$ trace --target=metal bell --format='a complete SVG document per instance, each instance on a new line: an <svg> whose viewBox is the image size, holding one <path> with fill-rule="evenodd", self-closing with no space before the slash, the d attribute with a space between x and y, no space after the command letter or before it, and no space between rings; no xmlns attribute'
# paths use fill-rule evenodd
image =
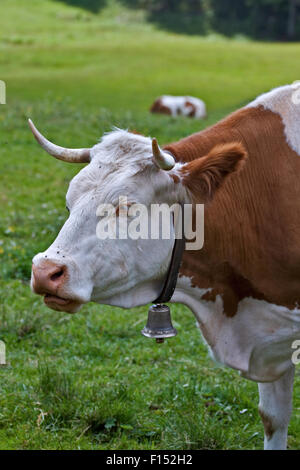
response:
<svg viewBox="0 0 300 470"><path fill-rule="evenodd" d="M150 307L148 313L148 319L146 325L141 332L145 336L151 338L155 338L157 343L163 343L165 338L173 337L177 335L177 331L172 324L170 310L168 306L164 304L155 304Z"/></svg>

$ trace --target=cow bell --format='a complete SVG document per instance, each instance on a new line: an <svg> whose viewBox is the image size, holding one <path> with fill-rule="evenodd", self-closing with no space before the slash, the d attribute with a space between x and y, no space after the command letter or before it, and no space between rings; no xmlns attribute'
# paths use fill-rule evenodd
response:
<svg viewBox="0 0 300 470"><path fill-rule="evenodd" d="M165 338L169 338L177 335L177 331L172 324L170 310L168 306L164 304L155 304L150 306L148 313L148 319L146 325L141 332L145 336L151 338L155 338L157 343L163 343Z"/></svg>

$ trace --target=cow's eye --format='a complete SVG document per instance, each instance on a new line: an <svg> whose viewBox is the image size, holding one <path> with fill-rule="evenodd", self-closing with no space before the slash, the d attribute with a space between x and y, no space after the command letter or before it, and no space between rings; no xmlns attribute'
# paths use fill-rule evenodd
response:
<svg viewBox="0 0 300 470"><path fill-rule="evenodd" d="M131 202L127 202L127 203L122 205L118 205L115 212L117 217L119 217L120 213L122 213L128 215L128 211L131 206L136 203Z"/></svg>
<svg viewBox="0 0 300 470"><path fill-rule="evenodd" d="M69 213L70 211L70 210L68 206L66 204L66 209Z"/></svg>

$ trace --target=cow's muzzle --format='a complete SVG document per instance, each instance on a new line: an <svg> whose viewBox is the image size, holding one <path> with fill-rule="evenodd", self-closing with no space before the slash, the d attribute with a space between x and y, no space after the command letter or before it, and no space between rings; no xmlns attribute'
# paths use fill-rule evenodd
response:
<svg viewBox="0 0 300 470"><path fill-rule="evenodd" d="M33 292L40 295L44 296L44 301L47 306L55 310L61 311L65 311L69 313L74 313L81 307L81 302L77 299L71 298L67 295L64 294L66 288L66 284L69 278L68 269L66 265L55 263L49 260L44 260L36 265L32 264L32 279L31 283Z"/></svg>

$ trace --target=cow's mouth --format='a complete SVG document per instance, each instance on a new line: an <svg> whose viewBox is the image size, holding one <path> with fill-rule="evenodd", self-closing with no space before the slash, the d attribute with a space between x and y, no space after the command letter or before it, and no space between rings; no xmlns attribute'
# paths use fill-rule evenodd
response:
<svg viewBox="0 0 300 470"><path fill-rule="evenodd" d="M61 298L61 297L49 294L45 294L44 299L44 301L46 305L50 304L54 304L53 303L57 305L63 306L67 305L73 301L69 299L67 299Z"/></svg>
<svg viewBox="0 0 300 470"><path fill-rule="evenodd" d="M82 305L82 302L72 299L67 299L57 296L50 294L45 294L44 297L44 302L46 306L54 310L59 311L63 311L69 313L75 313L79 310Z"/></svg>

